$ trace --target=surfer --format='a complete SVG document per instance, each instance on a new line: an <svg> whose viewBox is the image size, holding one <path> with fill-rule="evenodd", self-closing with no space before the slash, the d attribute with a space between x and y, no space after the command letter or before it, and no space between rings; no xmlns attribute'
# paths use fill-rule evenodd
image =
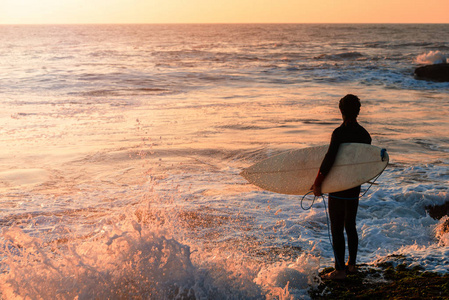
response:
<svg viewBox="0 0 449 300"><path fill-rule="evenodd" d="M331 280L345 279L347 274L356 272L356 261L358 246L358 236L356 228L356 217L359 201L359 197L361 185L351 189L332 193L330 193L328 203L335 260L335 271L324 275L322 279L333 279ZM321 185L334 163L340 144L345 143L362 143L371 144L371 139L370 135L362 126L358 124L357 119L361 107L360 100L357 96L350 94L340 99L339 106L343 119L343 123L333 131L328 151L323 160L318 174L312 188L313 192L315 196L322 196ZM345 229L348 241L348 248L349 256L347 266L344 265L345 251L345 244L344 231Z"/></svg>

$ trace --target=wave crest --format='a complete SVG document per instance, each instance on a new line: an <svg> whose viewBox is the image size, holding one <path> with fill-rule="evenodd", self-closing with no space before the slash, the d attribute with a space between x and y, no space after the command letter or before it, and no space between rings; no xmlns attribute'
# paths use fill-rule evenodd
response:
<svg viewBox="0 0 449 300"><path fill-rule="evenodd" d="M416 62L420 64L435 64L446 63L448 62L448 58L444 54L439 51L430 51L430 52L419 55L416 59Z"/></svg>

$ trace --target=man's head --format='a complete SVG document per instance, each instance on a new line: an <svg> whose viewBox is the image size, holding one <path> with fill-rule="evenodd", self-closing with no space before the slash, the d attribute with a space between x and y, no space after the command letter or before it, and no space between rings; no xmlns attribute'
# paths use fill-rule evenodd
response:
<svg viewBox="0 0 449 300"><path fill-rule="evenodd" d="M350 94L349 94L344 97L340 99L339 106L340 110L342 114L346 120L355 120L359 114L361 105L360 100L357 96Z"/></svg>

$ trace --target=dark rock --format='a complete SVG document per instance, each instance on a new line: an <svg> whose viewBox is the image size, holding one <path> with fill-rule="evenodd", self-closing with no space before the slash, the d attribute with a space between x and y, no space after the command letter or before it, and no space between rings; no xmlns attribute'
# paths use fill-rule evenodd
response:
<svg viewBox="0 0 449 300"><path fill-rule="evenodd" d="M428 65L416 68L414 74L417 79L429 80L441 82L449 82L449 64L445 63L440 64Z"/></svg>
<svg viewBox="0 0 449 300"><path fill-rule="evenodd" d="M309 296L313 299L365 299L369 300L373 299L393 299L398 300L421 299L448 299L449 291L449 274L442 274L425 271L422 267L418 266L411 268L401 264L395 267L391 266L387 266L375 268L365 265L359 265L359 272L355 275L349 275L345 280L339 281L324 280L315 288L309 290ZM327 268L320 273L320 275L330 272L333 269Z"/></svg>
<svg viewBox="0 0 449 300"><path fill-rule="evenodd" d="M448 201L441 205L437 205L429 206L425 207L425 208L429 214L433 219L439 220L444 216L448 215L449 217L449 201Z"/></svg>

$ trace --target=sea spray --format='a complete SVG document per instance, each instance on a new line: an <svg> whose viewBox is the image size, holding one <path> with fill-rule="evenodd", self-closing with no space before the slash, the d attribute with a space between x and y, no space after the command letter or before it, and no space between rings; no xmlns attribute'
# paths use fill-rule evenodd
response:
<svg viewBox="0 0 449 300"><path fill-rule="evenodd" d="M2 229L2 272L0 276L0 291L4 299L36 298L41 299L116 299L133 298L160 299L200 299L204 298L223 299L259 299L265 295L272 295L282 299L308 298L307 292L318 272L319 264L315 256L304 254L296 259L282 262L271 262L262 257L254 257L242 251L233 251L233 247L225 247L219 243L194 242L186 237L185 228L192 230L191 220L185 218L192 218L195 226L212 226L208 222L198 221L201 215L187 214L174 205L163 205L173 201L172 197L164 199L154 195L145 197L144 201L119 213L102 219L81 236L76 234L52 219L54 224L53 229L60 233L58 239L38 238L27 232L26 226L21 225ZM162 205L156 208L155 201Z"/></svg>
<svg viewBox="0 0 449 300"><path fill-rule="evenodd" d="M439 246L443 247L445 246L449 246L449 216L444 216L444 217L440 219L439 223L435 226L435 236L438 240L439 242Z"/></svg>
<svg viewBox="0 0 449 300"><path fill-rule="evenodd" d="M293 262L278 262L268 265L262 267L254 281L262 286L268 296L278 299L292 299L307 298L307 293L309 288L316 287L321 281L318 276L319 264L319 258L309 254L304 253Z"/></svg>
<svg viewBox="0 0 449 300"><path fill-rule="evenodd" d="M178 294L193 295L194 275L195 270L190 259L190 248L165 235L162 229L154 228L156 224L138 224L136 220L124 219L111 219L109 224L102 224L97 232L89 238L83 240L73 237L62 245L58 241L46 243L40 239L31 237L17 226L2 230L5 241L2 253L4 270L0 276L2 296L6 299L24 298L61 299L95 299L112 299L142 297L150 299L163 299L174 297Z"/></svg>
<svg viewBox="0 0 449 300"><path fill-rule="evenodd" d="M416 62L420 64L436 64L447 63L448 61L447 56L439 51L431 51L420 55L416 57Z"/></svg>

